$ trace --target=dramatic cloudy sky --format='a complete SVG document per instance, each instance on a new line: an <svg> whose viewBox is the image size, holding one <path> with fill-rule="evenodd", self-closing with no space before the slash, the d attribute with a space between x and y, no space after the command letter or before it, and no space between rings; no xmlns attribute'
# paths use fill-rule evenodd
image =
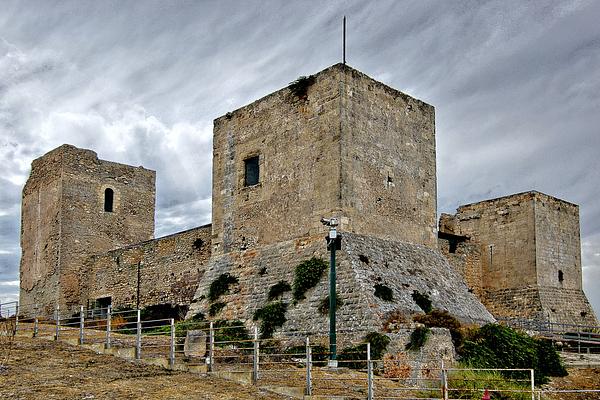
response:
<svg viewBox="0 0 600 400"><path fill-rule="evenodd" d="M348 64L373 77L436 106L439 212L449 212L464 203L534 189L580 204L584 286L596 310L600 311L600 27L600 1L294 1L60 1L3 1L0 7L0 275L0 300L15 299L18 292L20 194L29 172L31 160L64 143L96 150L100 157L157 170L157 236L210 222L212 119L287 85L299 76L311 74L341 60L341 15L348 15Z"/></svg>

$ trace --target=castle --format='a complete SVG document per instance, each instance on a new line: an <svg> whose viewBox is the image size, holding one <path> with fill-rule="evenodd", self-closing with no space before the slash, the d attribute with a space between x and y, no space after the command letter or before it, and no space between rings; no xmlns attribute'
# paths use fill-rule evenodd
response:
<svg viewBox="0 0 600 400"><path fill-rule="evenodd" d="M215 318L251 320L255 311L267 304L269 288L281 281L292 282L295 266L312 257L328 258L321 217L337 216L344 239L338 255L338 293L344 304L338 311L339 328L379 328L392 312L413 313L422 311L411 295L416 292L429 296L434 307L446 310L465 322L482 323L501 317L520 317L554 322L599 325L582 289L578 206L534 191L463 206L453 215L443 214L437 223L434 107L387 86L343 64L337 64L214 120L212 223L154 240L155 173L142 167L134 167L101 160L92 151L64 145L33 161L30 176L23 190L20 279L22 304L38 304L50 313L55 306L76 311L80 305L143 307L160 304L175 304L189 307L188 315L207 314L216 301L206 296L211 283L226 273L236 282L211 313ZM325 276L301 301L292 303L289 292L280 296L289 305L284 330L326 330L327 318L316 311L328 291ZM388 288L390 296L376 295L376 286Z"/></svg>

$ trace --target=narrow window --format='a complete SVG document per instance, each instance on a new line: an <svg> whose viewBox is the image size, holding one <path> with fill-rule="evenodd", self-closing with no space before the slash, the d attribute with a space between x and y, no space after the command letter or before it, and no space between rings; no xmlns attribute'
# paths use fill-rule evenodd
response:
<svg viewBox="0 0 600 400"><path fill-rule="evenodd" d="M255 185L259 183L259 156L255 156L244 160L245 168L245 175L244 186L251 186Z"/></svg>
<svg viewBox="0 0 600 400"><path fill-rule="evenodd" d="M558 279L560 283L562 283L564 279L564 275L562 270L559 270L558 273Z"/></svg>
<svg viewBox="0 0 600 400"><path fill-rule="evenodd" d="M107 212L113 212L113 204L114 192L111 188L107 188L106 190L105 188L104 199L104 211Z"/></svg>
<svg viewBox="0 0 600 400"><path fill-rule="evenodd" d="M456 253L457 248L458 244L458 241L456 240L450 240L449 243L449 253Z"/></svg>

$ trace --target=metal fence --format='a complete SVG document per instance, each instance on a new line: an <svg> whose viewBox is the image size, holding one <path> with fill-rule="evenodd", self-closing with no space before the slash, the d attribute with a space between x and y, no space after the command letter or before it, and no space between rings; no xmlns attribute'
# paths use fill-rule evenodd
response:
<svg viewBox="0 0 600 400"><path fill-rule="evenodd" d="M0 304L0 320L12 321L17 334L64 341L89 347L96 350L173 369L207 373L252 384L298 397L308 395L312 398L330 398L336 396L371 399L480 399L486 392L508 395L515 399L540 400L551 393L568 392L587 393L600 398L600 391L550 391L534 387L534 371L529 369L463 369L444 364L443 360L413 360L405 357L385 355L378 359L374 358L371 344L360 342L361 332L338 332L338 369L328 366L329 357L327 332L278 332L274 338L261 338L257 327L250 328L225 321L176 321L172 319L143 319L141 310L115 310L110 307L89 309L81 306L77 311L65 311L57 307L51 315L45 315L36 306L20 305L16 302Z"/></svg>

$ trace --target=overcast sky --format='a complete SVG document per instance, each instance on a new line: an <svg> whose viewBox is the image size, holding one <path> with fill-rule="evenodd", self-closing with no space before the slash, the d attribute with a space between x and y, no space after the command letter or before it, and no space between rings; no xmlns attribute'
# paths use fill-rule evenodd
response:
<svg viewBox="0 0 600 400"><path fill-rule="evenodd" d="M451 212L461 204L534 189L580 205L584 288L598 315L600 303L600 1L327 1L60 1L3 1L0 7L0 255L0 300L17 299L18 289L20 198L33 159L64 143L95 150L101 158L157 170L156 237L210 222L212 120L286 85L300 76L314 73L341 60L341 17L348 16L347 64L391 86L436 106L439 212Z"/></svg>

